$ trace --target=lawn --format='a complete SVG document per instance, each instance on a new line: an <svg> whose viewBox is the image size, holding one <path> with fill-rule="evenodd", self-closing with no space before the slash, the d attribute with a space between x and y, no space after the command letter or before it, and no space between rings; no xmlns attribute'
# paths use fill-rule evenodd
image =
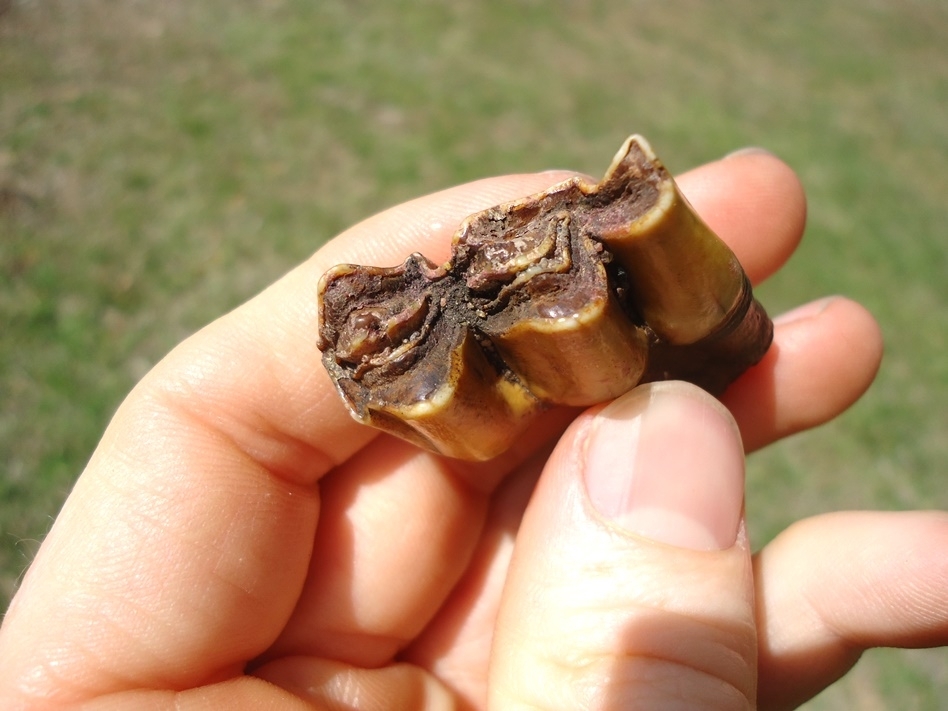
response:
<svg viewBox="0 0 948 711"><path fill-rule="evenodd" d="M377 5L339 0L208 0L198 3L110 3L103 0L13 0L0 8L0 396L0 610L4 609L21 575L122 396L174 343L255 293L347 225L406 198L486 175L564 167L599 175L626 134L642 132L676 173L745 145L766 146L799 170L811 202L806 240L787 268L758 291L772 313L831 292L845 294L866 303L883 325L888 350L878 381L861 403L836 422L753 455L749 464L748 513L758 546L797 518L828 510L948 508L948 198L948 5L938 0L798 0L794 3L682 0L391 2ZM948 695L948 652L873 651L850 676L807 707L936 709Z"/></svg>

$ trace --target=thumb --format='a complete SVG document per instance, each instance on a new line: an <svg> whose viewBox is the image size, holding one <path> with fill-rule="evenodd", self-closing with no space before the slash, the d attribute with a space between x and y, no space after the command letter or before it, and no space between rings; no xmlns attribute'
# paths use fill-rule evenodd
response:
<svg viewBox="0 0 948 711"><path fill-rule="evenodd" d="M756 633L750 557L742 519L744 458L738 429L727 410L711 396L690 385L669 381L640 387L603 408L586 412L564 435L545 468L519 531L495 630L490 673L491 709L663 709L667 708L752 709L756 694Z"/></svg>

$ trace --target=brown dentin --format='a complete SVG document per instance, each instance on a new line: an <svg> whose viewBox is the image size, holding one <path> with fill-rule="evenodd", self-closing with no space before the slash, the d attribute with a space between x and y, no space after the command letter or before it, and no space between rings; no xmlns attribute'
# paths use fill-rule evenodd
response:
<svg viewBox="0 0 948 711"><path fill-rule="evenodd" d="M320 347L324 350L323 361L352 416L361 421L448 456L472 460L490 459L508 448L543 406L538 399L521 383L491 361L468 324L456 317L457 286L419 255L413 255L402 265L391 269L338 265L320 279L319 319L321 326ZM464 436L467 431L478 433L474 436Z"/></svg>
<svg viewBox="0 0 948 711"><path fill-rule="evenodd" d="M573 180L540 196L508 205L501 216L491 212L473 216L460 229L455 251L461 264L466 263L465 280L475 293L486 292L478 309L484 316L479 326L507 366L542 400L555 404L585 406L611 399L631 389L641 380L646 364L648 337L646 331L629 320L611 286L603 258L603 250L573 218L581 213L585 193L581 181ZM500 260L485 258L485 253L501 253L505 263L516 267L505 271L498 269ZM499 232L492 240L482 238L493 231Z"/></svg>

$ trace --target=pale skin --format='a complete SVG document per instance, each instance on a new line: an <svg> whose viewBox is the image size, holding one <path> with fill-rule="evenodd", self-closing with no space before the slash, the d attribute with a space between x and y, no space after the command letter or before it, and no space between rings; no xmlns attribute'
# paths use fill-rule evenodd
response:
<svg viewBox="0 0 948 711"><path fill-rule="evenodd" d="M795 707L846 673L868 646L939 646L948 642L948 516L940 512L840 513L799 521L753 557L743 534L743 454L832 418L854 402L871 382L881 357L880 331L866 310L845 298L822 299L778 319L772 351L718 401L683 383L647 387L583 413L556 410L500 460L475 465L441 458L354 423L334 392L315 349L317 277L336 262L393 265L415 250L442 261L456 223L476 210L541 190L569 174L547 173L482 180L393 208L350 229L259 296L182 343L133 390L116 415L44 543L0 629L0 709L533 709L786 709ZM803 231L806 201L793 171L768 153L746 151L680 176L681 189L713 229L730 244L756 284L775 272L792 252Z"/></svg>

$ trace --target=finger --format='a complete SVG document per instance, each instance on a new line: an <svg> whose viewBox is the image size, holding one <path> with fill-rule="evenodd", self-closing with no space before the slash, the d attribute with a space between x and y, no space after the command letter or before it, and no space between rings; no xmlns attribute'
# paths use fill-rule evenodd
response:
<svg viewBox="0 0 948 711"><path fill-rule="evenodd" d="M326 478L322 486L323 508L305 591L281 635L267 652L263 659L303 655L333 659L364 667L379 667L385 664L420 631L467 566L482 527L488 497L449 472L447 462L398 439L382 435L376 445L360 452Z"/></svg>
<svg viewBox="0 0 948 711"><path fill-rule="evenodd" d="M483 531L491 494L500 480L512 471L527 452L534 452L529 461L536 461L537 440L549 440L564 429L575 413L562 409L548 411L539 426L528 431L516 450L488 463L463 463L435 455L383 434L373 446L358 453L324 479L322 486L322 510L310 569L301 598L281 635L263 656L263 661L292 654L338 659L358 666L377 667L389 661L417 636L439 610L469 566Z"/></svg>
<svg viewBox="0 0 948 711"><path fill-rule="evenodd" d="M215 711L222 708L231 711L253 711L257 709L278 709L282 711L313 711L314 705L304 696L254 677L241 677L181 691L166 689L141 689L111 693L97 698L81 705L82 711L138 711L144 709L172 709L176 711ZM14 706L16 710L29 708L60 709L65 707L61 705L52 706L48 705L43 707L33 706Z"/></svg>
<svg viewBox="0 0 948 711"><path fill-rule="evenodd" d="M494 630L502 591L507 574L516 536L525 508L552 449L552 442L549 448L540 449L511 476L506 479L492 497L485 526L464 575L453 588L450 595L420 636L399 654L399 658L430 671L471 708L487 708L487 677Z"/></svg>
<svg viewBox="0 0 948 711"><path fill-rule="evenodd" d="M742 525L743 453L735 424L725 409L704 392L683 383L663 383L640 387L606 407L581 416L561 440L542 475L519 532L498 616L490 674L490 708L601 709L640 706L648 698L650 707L735 708L749 706L756 694L756 640L749 555Z"/></svg>
<svg viewBox="0 0 948 711"><path fill-rule="evenodd" d="M857 303L841 297L831 297L799 308L775 320L774 343L761 362L742 376L727 390L722 399L738 420L747 452L753 451L779 439L826 422L846 410L866 391L877 373L882 357L882 339L880 329L871 315Z"/></svg>
<svg viewBox="0 0 948 711"><path fill-rule="evenodd" d="M436 263L447 261L450 256L451 240L461 221L470 215L493 206L539 192L577 174L569 171L547 171L538 173L513 175L479 180L420 197L388 209L358 223L330 241L314 257L315 276L337 263L353 263L389 266L400 264L411 252L420 252Z"/></svg>
<svg viewBox="0 0 948 711"><path fill-rule="evenodd" d="M927 647L948 645L948 610L944 592L948 586L948 513L899 512L895 513L849 512L829 514L805 520L786 530L756 556L755 564L760 636L759 707L778 710L795 708L843 676L856 662L863 651L871 647Z"/></svg>
<svg viewBox="0 0 948 711"><path fill-rule="evenodd" d="M280 687L323 704L354 705L357 701L368 708L442 708L443 696L437 690L449 690L456 703L449 708L487 708L487 670L501 587L506 576L510 551L529 495L549 454L549 449L540 449L504 481L491 500L488 517L462 579L439 608L436 618L409 647L398 652L397 659L406 663L383 666L383 661L407 637L406 624L417 626L417 621L396 620L387 607L397 607L404 613L397 588L390 587L384 595L373 594L340 611L331 596L321 591L331 614L322 613L312 602L307 602L310 628L293 624L268 653L272 660L253 673ZM356 649L351 638L324 633L338 627L333 613L347 619L355 615L365 620L375 617L372 627L397 631ZM353 480L333 473L328 479L324 500L328 509L340 482ZM329 523L326 539L354 540L349 531L341 530ZM395 495L392 510L399 520L392 522L404 544L404 516L397 514L399 499ZM429 534L418 546L409 545L425 557L431 538ZM317 656L292 656L294 649L315 649ZM406 575L403 567L393 571L389 579L395 582ZM330 571L328 589L341 580ZM307 635L319 641L312 645L300 644ZM353 489L374 484L365 481L353 484ZM431 518L443 517L444 511L431 511ZM348 662L330 662L318 654ZM412 573L427 566L412 564ZM379 617L388 616L389 626ZM306 617L301 608L296 617ZM322 532L326 517L320 523Z"/></svg>

